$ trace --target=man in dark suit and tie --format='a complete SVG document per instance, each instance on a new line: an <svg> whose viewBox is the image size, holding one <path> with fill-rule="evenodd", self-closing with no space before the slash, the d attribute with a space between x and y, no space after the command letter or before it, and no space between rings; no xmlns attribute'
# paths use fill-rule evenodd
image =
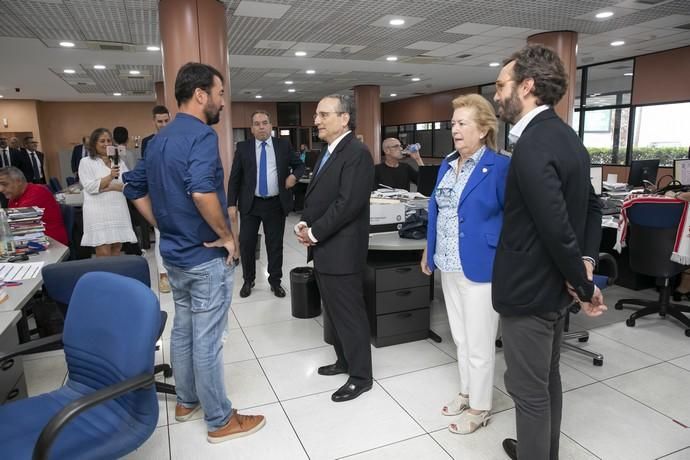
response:
<svg viewBox="0 0 690 460"><path fill-rule="evenodd" d="M305 166L294 154L289 141L271 136L272 127L269 114L264 111L257 111L251 115L251 130L253 138L237 143L228 188L228 198L229 214L233 227L237 229L237 208L241 214L239 241L244 283L240 291L241 298L249 296L254 285L256 273L255 251L259 226L263 222L268 262L269 283L272 291L276 297L283 297L287 294L281 285L283 253L283 238L286 216L293 207L293 199L291 189L303 174Z"/></svg>
<svg viewBox="0 0 690 460"><path fill-rule="evenodd" d="M82 137L82 144L79 144L74 147L71 158L71 168L72 172L78 181L78 174L79 164L82 158L88 156L87 143L87 137Z"/></svg>
<svg viewBox="0 0 690 460"><path fill-rule="evenodd" d="M334 402L349 401L372 388L370 333L363 293L363 275L368 249L369 211L369 196L374 174L373 160L366 146L354 137L355 108L350 96L334 95L323 98L318 104L314 118L319 138L329 145L317 161L314 175L306 192L302 219L294 229L301 244L308 246L308 259L313 261L320 293L335 331L336 363L318 368L320 375L350 374L348 381L331 396Z"/></svg>
<svg viewBox="0 0 690 460"><path fill-rule="evenodd" d="M529 45L509 58L498 76L495 97L500 118L513 125L509 136L515 144L506 184L503 227L495 257L492 285L493 304L501 319L506 366L505 384L516 405L517 440L505 439L502 445L511 459L548 460L558 459L562 401L559 361L566 310L576 299L586 315L597 316L606 310L602 294L591 280L599 249L601 230L601 212L599 202L591 186L589 154L572 128L558 117L552 107L564 96L567 86L567 76L560 58L551 50L541 45Z"/></svg>
<svg viewBox="0 0 690 460"><path fill-rule="evenodd" d="M0 136L0 167L7 167L12 166L16 167L22 171L27 179L27 182L31 182L33 177L33 172L30 165L25 159L25 157L21 151L8 145L8 139L4 136Z"/></svg>
<svg viewBox="0 0 690 460"><path fill-rule="evenodd" d="M141 158L144 159L145 158L146 148L148 143L155 135L157 133L170 122L170 114L168 109L163 105L156 105L152 110L153 121L155 129L155 133L148 136L143 139L141 145Z"/></svg>
<svg viewBox="0 0 690 460"><path fill-rule="evenodd" d="M31 135L24 138L24 148L22 149L22 153L25 163L31 166L32 179L28 181L37 184L45 184L47 183L45 175L44 163L45 157L44 153L37 151L38 143Z"/></svg>

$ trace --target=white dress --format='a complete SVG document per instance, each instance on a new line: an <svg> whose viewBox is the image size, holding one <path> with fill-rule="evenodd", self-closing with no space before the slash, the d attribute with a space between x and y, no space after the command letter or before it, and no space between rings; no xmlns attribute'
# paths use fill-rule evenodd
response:
<svg viewBox="0 0 690 460"><path fill-rule="evenodd" d="M111 191L99 192L100 180L110 174L110 168L98 157L94 158L87 156L80 161L79 168L79 178L84 190L83 217L83 234L81 245L92 247L108 244L130 242L137 242L136 236L132 227L130 215L124 194L119 191ZM120 176L129 170L124 162L120 162ZM121 182L119 178L113 182Z"/></svg>

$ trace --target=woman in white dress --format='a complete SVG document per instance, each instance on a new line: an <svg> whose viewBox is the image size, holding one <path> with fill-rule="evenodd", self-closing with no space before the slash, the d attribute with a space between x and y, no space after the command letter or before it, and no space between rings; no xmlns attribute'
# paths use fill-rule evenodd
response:
<svg viewBox="0 0 690 460"><path fill-rule="evenodd" d="M123 242L137 242L136 236L132 228L130 216L126 200L122 192L124 185L120 179L122 173L129 171L124 161L116 165L107 154L107 146L112 145L112 138L110 132L104 128L100 128L93 131L90 137L88 146L89 156L82 159L79 165L79 178L84 190L83 223L84 230L81 245L95 248L96 256L118 256Z"/></svg>

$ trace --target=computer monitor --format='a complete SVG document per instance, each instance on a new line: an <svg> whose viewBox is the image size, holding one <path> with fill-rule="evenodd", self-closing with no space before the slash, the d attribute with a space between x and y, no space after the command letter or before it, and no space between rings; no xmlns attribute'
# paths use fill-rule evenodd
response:
<svg viewBox="0 0 690 460"><path fill-rule="evenodd" d="M681 183L683 185L690 185L690 159L675 159L673 169L674 179Z"/></svg>
<svg viewBox="0 0 690 460"><path fill-rule="evenodd" d="M592 166L590 169L590 178L594 191L597 196L601 196L602 192L603 170L603 166Z"/></svg>
<svg viewBox="0 0 690 460"><path fill-rule="evenodd" d="M658 170L659 162L658 158L653 160L638 160L632 161L628 178L628 185L635 187L639 187L644 185L643 181L647 181L655 185Z"/></svg>
<svg viewBox="0 0 690 460"><path fill-rule="evenodd" d="M417 183L417 191L423 195L430 196L435 186L440 165L429 165L427 166L421 166L419 167Z"/></svg>

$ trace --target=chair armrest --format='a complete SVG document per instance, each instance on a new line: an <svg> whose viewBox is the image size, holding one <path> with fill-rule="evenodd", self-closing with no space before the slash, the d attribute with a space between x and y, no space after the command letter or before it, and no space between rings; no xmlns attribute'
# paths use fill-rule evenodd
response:
<svg viewBox="0 0 690 460"><path fill-rule="evenodd" d="M594 271L598 274L606 276L608 279L608 285L612 285L617 278L618 272L616 259L610 254L606 253L600 253L599 258L599 262L596 270Z"/></svg>
<svg viewBox="0 0 690 460"><path fill-rule="evenodd" d="M0 350L0 362L18 356L31 354L54 350L56 344L62 344L62 333L31 341L26 343L14 346L12 351L5 352Z"/></svg>
<svg viewBox="0 0 690 460"><path fill-rule="evenodd" d="M58 434L65 425L75 417L81 413L101 403L118 397L128 392L155 384L154 374L145 373L131 378L121 382L104 388L73 401L67 405L52 418L41 432L33 451L33 460L47 460L50 448Z"/></svg>

